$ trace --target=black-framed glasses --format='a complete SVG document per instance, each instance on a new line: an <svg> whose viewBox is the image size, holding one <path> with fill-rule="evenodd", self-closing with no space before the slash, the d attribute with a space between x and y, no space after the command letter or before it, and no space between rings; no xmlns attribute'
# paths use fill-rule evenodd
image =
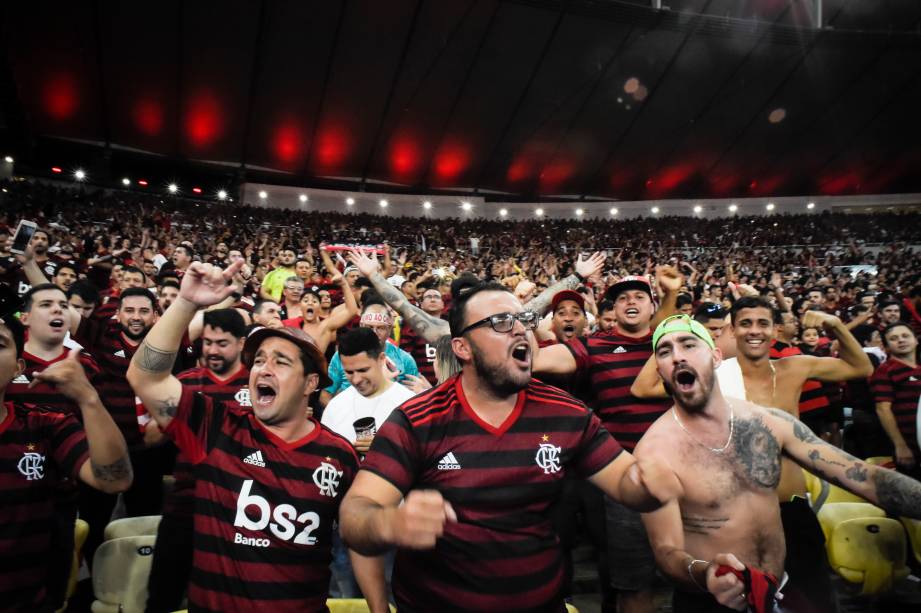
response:
<svg viewBox="0 0 921 613"><path fill-rule="evenodd" d="M514 327L515 321L519 321L528 330L532 330L536 328L540 321L540 315L534 311L526 310L519 313L501 313L493 315L472 323L459 332L455 337L460 337L469 331L482 326L489 325L495 331L499 333L510 333Z"/></svg>

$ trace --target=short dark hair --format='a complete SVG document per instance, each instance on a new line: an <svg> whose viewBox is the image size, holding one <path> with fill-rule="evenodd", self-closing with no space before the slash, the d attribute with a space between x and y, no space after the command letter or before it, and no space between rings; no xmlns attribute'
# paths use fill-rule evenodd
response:
<svg viewBox="0 0 921 613"><path fill-rule="evenodd" d="M278 305L277 301L266 299L257 300L254 304L253 309L254 314L260 314L264 308L267 303L270 303Z"/></svg>
<svg viewBox="0 0 921 613"><path fill-rule="evenodd" d="M676 298L676 307L680 308L685 305L693 305L693 297L686 293L679 293Z"/></svg>
<svg viewBox="0 0 921 613"><path fill-rule="evenodd" d="M33 304L33 298L35 294L42 291L53 290L60 292L67 298L67 295L62 288L55 284L51 283L43 283L31 287L28 292L25 293L22 298L22 312L30 312Z"/></svg>
<svg viewBox="0 0 921 613"><path fill-rule="evenodd" d="M898 321L888 325L884 327L881 333L883 342L886 347L888 347L887 334L892 330L899 327L906 327L909 331L913 331L908 323L902 321Z"/></svg>
<svg viewBox="0 0 921 613"><path fill-rule="evenodd" d="M474 296L482 292L489 291L508 293L512 293L510 289L500 283L493 281L478 281L474 284L466 285L458 285L456 294L452 285L452 305L448 315L449 326L452 337L457 337L465 327L466 310L467 304Z"/></svg>
<svg viewBox="0 0 921 613"><path fill-rule="evenodd" d="M69 269L73 271L75 275L79 274L79 268L77 264L73 262L69 261L65 261L57 264L55 270L55 272L53 276L57 276L61 270L65 269Z"/></svg>
<svg viewBox="0 0 921 613"><path fill-rule="evenodd" d="M387 305L382 296L375 290L364 292L362 299L362 307L361 312L364 313L367 308L374 305L387 306Z"/></svg>
<svg viewBox="0 0 921 613"><path fill-rule="evenodd" d="M738 313L744 309L763 308L768 310L771 314L772 322L777 322L777 317L774 306L762 296L745 296L736 301L732 306L730 312L732 325L735 325Z"/></svg>
<svg viewBox="0 0 921 613"><path fill-rule="evenodd" d="M79 280L74 282L66 292L68 298L75 295L79 297L83 302L88 304L92 303L94 304L99 302L99 289L91 282L87 280Z"/></svg>
<svg viewBox="0 0 921 613"><path fill-rule="evenodd" d="M359 327L348 331L338 339L338 349L340 356L354 356L364 352L371 358L377 358L383 350L380 341L375 333L371 328Z"/></svg>
<svg viewBox="0 0 921 613"><path fill-rule="evenodd" d="M171 287L177 289L177 290L181 289L180 283L172 278L165 279L159 284L158 289L162 290L163 288L167 287Z"/></svg>
<svg viewBox="0 0 921 613"><path fill-rule="evenodd" d="M355 282L355 287L358 288L364 287L365 288L373 288L372 282L367 278L362 276L358 278Z"/></svg>
<svg viewBox="0 0 921 613"><path fill-rule="evenodd" d="M133 265L131 266L127 266L123 268L123 274L130 273L140 274L145 282L147 281L147 277L146 273L138 267Z"/></svg>
<svg viewBox="0 0 921 613"><path fill-rule="evenodd" d="M156 310L158 308L153 294L146 288L136 287L132 287L121 291L120 296L120 301L119 310L124 303L125 299L134 296L143 297L149 300L152 308Z"/></svg>
<svg viewBox="0 0 921 613"><path fill-rule="evenodd" d="M712 319L724 319L729 312L720 304L709 302L704 302L696 308L693 315L693 319L701 323L705 323Z"/></svg>
<svg viewBox="0 0 921 613"><path fill-rule="evenodd" d="M203 324L212 328L221 330L230 334L237 339L244 338L247 334L247 326L241 314L235 308L224 308L205 312L203 318Z"/></svg>
<svg viewBox="0 0 921 613"><path fill-rule="evenodd" d="M16 359L21 358L24 350L25 336L25 328L16 316L11 314L4 314L0 319L0 325L4 325L10 330L16 349Z"/></svg>
<svg viewBox="0 0 921 613"><path fill-rule="evenodd" d="M874 332L878 331L877 327L867 324L861 324L854 327L851 331L852 334L855 338L862 346L866 346L870 341Z"/></svg>
<svg viewBox="0 0 921 613"><path fill-rule="evenodd" d="M614 310L615 306L613 301L605 299L601 301L598 305L598 311L599 315L604 312Z"/></svg>
<svg viewBox="0 0 921 613"><path fill-rule="evenodd" d="M179 249L183 249L187 255L190 259L194 258L194 252L192 248L188 245L184 243L181 243L174 248L174 252Z"/></svg>

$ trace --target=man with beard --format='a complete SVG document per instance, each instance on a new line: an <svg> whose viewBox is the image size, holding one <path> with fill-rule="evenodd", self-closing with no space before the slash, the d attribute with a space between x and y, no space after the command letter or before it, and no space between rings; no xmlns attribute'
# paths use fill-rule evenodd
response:
<svg viewBox="0 0 921 613"><path fill-rule="evenodd" d="M296 254L293 248L289 247L284 247L278 251L276 258L276 267L267 274L262 281L260 292L260 298L277 302L281 301L282 291L285 283L288 278L292 276L296 276L295 264L296 258Z"/></svg>
<svg viewBox="0 0 921 613"><path fill-rule="evenodd" d="M69 353L65 346L71 313L66 296L60 287L47 283L33 286L23 298L23 305L20 319L29 332L21 358L25 366L24 371L6 387L6 399L54 410L81 419L80 405L64 395L53 385L38 379L38 375L53 365L66 360ZM63 606L72 563L74 540L74 525L78 508L76 483L69 479L62 479L55 493L55 518L51 532L52 553L47 585L49 601L57 608ZM78 351L78 359L88 380L92 385L99 373L99 368L90 355Z"/></svg>
<svg viewBox="0 0 921 613"><path fill-rule="evenodd" d="M329 346L335 341L337 331L348 325L359 312L358 304L350 287L342 274L337 273L332 281L339 284L343 295L344 303L333 309L328 317L320 320L320 299L317 293L311 289L303 291L300 306L301 316L284 320L283 325L293 327L298 327L311 336L324 354Z"/></svg>
<svg viewBox="0 0 921 613"><path fill-rule="evenodd" d="M51 282L58 286L66 292L79 278L77 265L71 262L62 262L54 266L54 273L51 278Z"/></svg>
<svg viewBox="0 0 921 613"><path fill-rule="evenodd" d="M822 441L788 412L724 396L714 374L722 357L705 327L685 316L676 316L663 321L656 330L653 340L659 373L674 398L674 406L650 427L634 451L638 460L654 458L670 465L682 488L680 496L643 517L661 570L680 587L674 596L674 612L744 610L756 611L811 610L793 585L785 587L783 601L773 599L784 578L785 539L776 502L781 473L781 459L785 457L895 514L921 518L921 483L878 466L872 466Z"/></svg>
<svg viewBox="0 0 921 613"><path fill-rule="evenodd" d="M191 574L195 483L194 465L186 454L180 451L177 456L174 471L175 485L164 502L162 518L158 528L157 541L148 586L147 613L171 612L179 609ZM241 363L241 354L246 336L247 327L241 315L233 308L204 311L202 336L202 355L205 365L181 372L177 377L183 387L205 395L230 407L242 411L251 410L249 383L249 370ZM146 430L159 430L159 426L147 414Z"/></svg>
<svg viewBox="0 0 921 613"><path fill-rule="evenodd" d="M243 263L237 260L225 270L203 263L194 263L184 275L180 295L147 336L132 361L127 377L154 419L196 465L193 566L189 588L189 610L232 611L323 611L330 581L330 543L339 504L359 465L355 451L348 442L309 418L308 400L318 385L326 382L324 358L310 338L300 330L289 328L260 328L248 336L243 346L242 361L250 370L251 409L238 410L184 386L170 372L183 336L198 309L223 302L235 290L227 285ZM382 594L372 594L368 599L387 598Z"/></svg>
<svg viewBox="0 0 921 613"><path fill-rule="evenodd" d="M899 322L886 328L883 334L883 341L889 357L876 371L870 381L877 413L881 423L893 446L893 455L900 470L917 478L921 473L919 466L920 455L917 431L918 406L921 401L921 369L918 365L917 358L918 341L908 324Z"/></svg>
<svg viewBox="0 0 921 613"><path fill-rule="evenodd" d="M531 378L531 355L537 344L532 334L540 315L526 310L507 288L497 283L481 283L456 290L449 319L453 350L463 365L462 373L411 399L394 411L379 431L340 512L341 533L348 546L365 555L376 555L398 546L392 587L399 610L442 611L563 610L561 552L547 513L569 472L587 477L609 495L637 509L652 510L671 499L677 485L654 460L639 466L606 432L595 415L571 396Z"/></svg>
<svg viewBox="0 0 921 613"><path fill-rule="evenodd" d="M117 286L111 289L106 296L101 297L101 302L95 311L94 316L99 319L109 319L113 317L118 309L121 293L125 290L131 288L147 288L147 279L145 274L141 269L134 266L125 266L122 270Z"/></svg>
<svg viewBox="0 0 921 613"><path fill-rule="evenodd" d="M653 319L672 314L683 279L675 269L661 266L657 272L659 284L664 289L663 304L658 310L652 296L652 286L645 276L626 276L606 290L605 298L614 302L617 325L612 331L574 339L567 343L541 348L533 361L536 376L558 376L579 374L596 397L593 407L605 427L627 451L631 451L649 426L668 408L668 400L654 398L637 398L630 391L630 386L652 353L651 335ZM654 610L652 588L656 578L655 560L638 513L611 499L605 499L607 542L612 587L618 590L618 605L624 613L648 613Z"/></svg>
<svg viewBox="0 0 921 613"><path fill-rule="evenodd" d="M872 365L860 345L839 319L822 311L808 310L803 316L802 327L821 327L839 342L840 358L799 355L770 360L770 344L775 332L774 309L768 301L758 296L748 296L736 301L730 312L732 329L736 341L737 357L725 360L717 371L721 389L729 396L741 398L759 405L780 409L798 418L799 403L804 384L808 379L835 382L868 377L872 372ZM834 606L834 590L825 571L827 564L821 528L806 499L806 485L801 470L786 458L777 489L783 523L788 545L786 567L792 585L821 610Z"/></svg>
<svg viewBox="0 0 921 613"><path fill-rule="evenodd" d="M164 312L172 303L177 298L179 290L179 283L172 279L166 279L157 287L157 299L160 312Z"/></svg>
<svg viewBox="0 0 921 613"><path fill-rule="evenodd" d="M138 422L135 394L127 380L126 373L131 359L141 342L157 319L156 305L152 294L145 288L135 287L122 290L115 319L83 318L73 308L69 324L72 338L93 355L102 370L98 380L98 389L105 405L126 440L135 472L135 478L131 488L123 495L127 516L156 515L160 513L162 496L162 476L171 464L173 449L165 445L147 449ZM104 528L110 519L116 502L115 496L82 488L80 499L80 516L90 523L90 533L85 546L89 560L102 540Z"/></svg>

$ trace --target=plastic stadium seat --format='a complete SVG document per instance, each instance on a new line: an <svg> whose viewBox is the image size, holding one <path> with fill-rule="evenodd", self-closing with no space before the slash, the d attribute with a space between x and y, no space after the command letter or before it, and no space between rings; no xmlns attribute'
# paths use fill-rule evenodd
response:
<svg viewBox="0 0 921 613"><path fill-rule="evenodd" d="M106 527L104 531L104 540L135 536L156 535L161 516L157 515L154 516L144 516L118 519L110 522Z"/></svg>
<svg viewBox="0 0 921 613"><path fill-rule="evenodd" d="M363 598L328 598L327 603L330 613L369 613L370 610L366 602ZM394 611L397 610L391 605L389 610Z"/></svg>
<svg viewBox="0 0 921 613"><path fill-rule="evenodd" d="M908 540L916 562L921 565L921 521L904 517L901 517L900 520L904 527L908 536Z"/></svg>
<svg viewBox="0 0 921 613"><path fill-rule="evenodd" d="M156 537L152 535L117 538L103 542L95 553L93 568L93 588L96 599L93 603L91 609L93 613L115 613L144 610L147 597L147 588Z"/></svg>
<svg viewBox="0 0 921 613"><path fill-rule="evenodd" d="M81 560L81 552L89 533L89 526L87 522L81 519L75 520L74 541L74 551L71 572L68 581L64 606L61 611L66 610L67 606L67 602L73 595L76 589Z"/></svg>
<svg viewBox="0 0 921 613"><path fill-rule="evenodd" d="M876 594L889 590L895 582L908 576L909 570L906 564L906 538L904 529L898 521L878 515L884 512L873 505L853 503L838 503L823 506L819 518L827 539L826 545L829 562L835 572L848 582L860 585L862 594ZM861 513L875 515L859 517Z"/></svg>
<svg viewBox="0 0 921 613"><path fill-rule="evenodd" d="M828 483L829 492L824 504L841 503L849 503L847 502L870 504L867 500L831 483Z"/></svg>
<svg viewBox="0 0 921 613"><path fill-rule="evenodd" d="M810 505L816 513L824 503L828 493L828 484L808 471L802 469L809 497Z"/></svg>
<svg viewBox="0 0 921 613"><path fill-rule="evenodd" d="M892 456L876 456L865 459L867 460L864 461L868 464L887 467L888 468L895 468L895 464Z"/></svg>

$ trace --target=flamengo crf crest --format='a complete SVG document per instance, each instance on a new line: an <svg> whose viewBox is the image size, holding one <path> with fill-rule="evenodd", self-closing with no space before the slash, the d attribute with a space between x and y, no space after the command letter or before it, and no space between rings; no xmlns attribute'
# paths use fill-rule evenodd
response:
<svg viewBox="0 0 921 613"><path fill-rule="evenodd" d="M343 473L327 462L322 462L318 468L313 472L313 480L319 489L320 493L325 496L334 497L337 495L337 489L339 485L339 480Z"/></svg>
<svg viewBox="0 0 921 613"><path fill-rule="evenodd" d="M541 443L538 449L535 459L538 466L543 469L545 474L550 474L558 472L561 468L559 457L561 451L561 447L546 443Z"/></svg>
<svg viewBox="0 0 921 613"><path fill-rule="evenodd" d="M25 476L28 481L41 480L44 475L44 464L45 456L35 452L26 452L19 461L17 467L20 473Z"/></svg>

